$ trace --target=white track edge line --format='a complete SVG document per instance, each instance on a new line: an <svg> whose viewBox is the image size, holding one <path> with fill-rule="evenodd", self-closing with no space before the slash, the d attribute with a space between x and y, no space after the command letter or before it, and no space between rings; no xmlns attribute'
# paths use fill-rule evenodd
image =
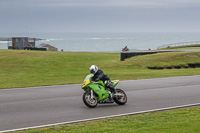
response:
<svg viewBox="0 0 200 133"><path fill-rule="evenodd" d="M99 117L86 119L73 121L64 122L51 124L37 126L22 128L8 130L0 131L0 133L11 132L15 131L19 131L23 130L32 129L46 127L59 125L68 124L81 122L88 121L97 120L102 119L115 117L122 116L131 115L135 115L145 113L160 111L169 110L174 109L187 107L196 106L200 105L200 103L193 103L195 104L191 104L176 106L163 108L148 110L136 112L127 113L123 114L114 115Z"/></svg>

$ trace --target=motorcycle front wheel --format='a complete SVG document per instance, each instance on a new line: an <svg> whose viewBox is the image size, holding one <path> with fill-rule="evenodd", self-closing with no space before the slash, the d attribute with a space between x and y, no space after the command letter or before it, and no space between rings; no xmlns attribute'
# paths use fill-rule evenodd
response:
<svg viewBox="0 0 200 133"><path fill-rule="evenodd" d="M85 105L91 108L95 108L96 107L98 102L96 97L94 96L95 97L91 98L91 92L89 91L84 93L82 99L83 97L83 103L84 101Z"/></svg>
<svg viewBox="0 0 200 133"><path fill-rule="evenodd" d="M116 94L113 99L116 103L120 105L124 105L127 101L127 97L126 93L122 90L120 89L116 89Z"/></svg>

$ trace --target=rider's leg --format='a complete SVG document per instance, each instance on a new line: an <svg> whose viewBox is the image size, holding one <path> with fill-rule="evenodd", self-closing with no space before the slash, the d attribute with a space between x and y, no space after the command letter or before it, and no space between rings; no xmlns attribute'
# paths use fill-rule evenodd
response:
<svg viewBox="0 0 200 133"><path fill-rule="evenodd" d="M110 88L114 93L115 94L116 93L116 89L113 87L111 83L107 83L109 84L106 84L106 87Z"/></svg>

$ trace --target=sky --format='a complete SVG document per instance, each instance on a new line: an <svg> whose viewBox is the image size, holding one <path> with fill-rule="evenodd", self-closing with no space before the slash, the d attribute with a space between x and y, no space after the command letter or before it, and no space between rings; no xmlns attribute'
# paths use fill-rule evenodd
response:
<svg viewBox="0 0 200 133"><path fill-rule="evenodd" d="M0 0L0 33L19 32L200 32L200 0Z"/></svg>

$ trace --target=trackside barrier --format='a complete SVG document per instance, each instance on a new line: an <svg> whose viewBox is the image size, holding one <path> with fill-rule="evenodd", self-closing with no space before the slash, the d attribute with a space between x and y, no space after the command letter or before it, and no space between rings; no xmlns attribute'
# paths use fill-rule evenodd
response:
<svg viewBox="0 0 200 133"><path fill-rule="evenodd" d="M194 41L192 42L185 42L175 43L163 45L158 47L157 49L169 48L173 47L184 46L197 47L192 45L195 45L200 44L200 41Z"/></svg>

